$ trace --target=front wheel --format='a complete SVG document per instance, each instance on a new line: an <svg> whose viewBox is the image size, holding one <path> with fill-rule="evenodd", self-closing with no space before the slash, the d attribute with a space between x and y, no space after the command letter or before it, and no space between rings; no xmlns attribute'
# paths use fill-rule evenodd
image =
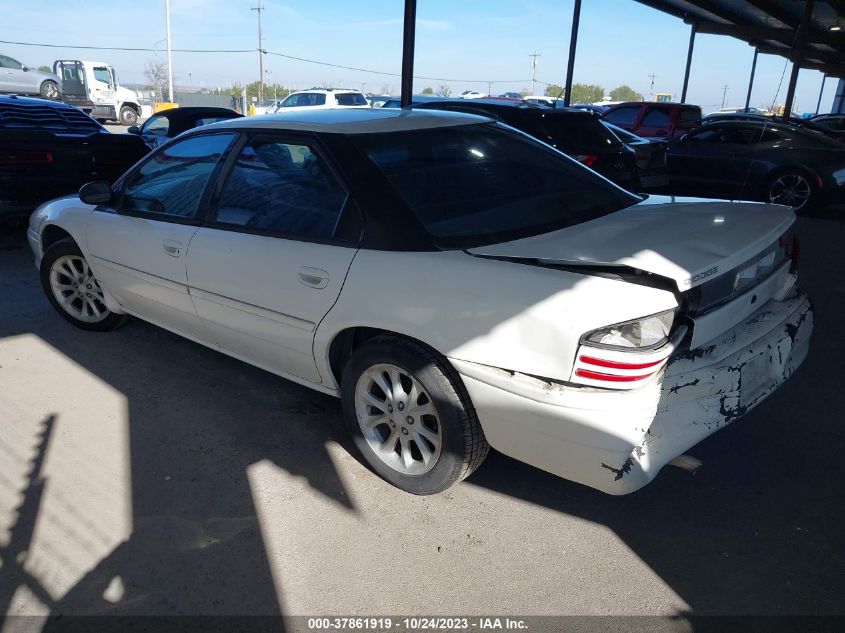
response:
<svg viewBox="0 0 845 633"><path fill-rule="evenodd" d="M817 199L817 188L811 176L801 172L787 172L776 175L769 180L767 195L769 202L789 206L797 213L811 209Z"/></svg>
<svg viewBox="0 0 845 633"><path fill-rule="evenodd" d="M460 377L442 356L416 342L396 337L379 337L368 342L354 353L344 370L341 389L345 421L356 445L374 471L391 484L412 494L425 495L439 493L468 476L482 463L490 449Z"/></svg>
<svg viewBox="0 0 845 633"><path fill-rule="evenodd" d="M81 329L97 331L106 331L117 327L125 317L114 313L107 307L103 291L81 251L72 239L67 238L57 242L46 251L41 261L40 272L42 287L50 303L63 318Z"/></svg>
<svg viewBox="0 0 845 633"><path fill-rule="evenodd" d="M135 109L129 106L124 106L120 109L119 118L121 123L125 126L131 127L136 125L138 121L138 115Z"/></svg>
<svg viewBox="0 0 845 633"><path fill-rule="evenodd" d="M40 96L46 99L55 100L59 99L59 89L57 84L53 81L48 81L42 82L40 89Z"/></svg>

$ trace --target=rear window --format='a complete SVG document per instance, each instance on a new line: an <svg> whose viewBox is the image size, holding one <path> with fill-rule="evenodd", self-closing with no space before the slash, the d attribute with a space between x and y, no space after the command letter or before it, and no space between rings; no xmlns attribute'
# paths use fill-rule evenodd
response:
<svg viewBox="0 0 845 633"><path fill-rule="evenodd" d="M86 135L93 133L106 133L106 130L93 119L82 111L72 107L57 107L52 105L32 104L26 104L10 99L0 103L0 129L41 129L63 134Z"/></svg>
<svg viewBox="0 0 845 633"><path fill-rule="evenodd" d="M641 127L668 127L671 121L671 118L668 112L662 109L656 108L651 108L646 111L641 123Z"/></svg>
<svg viewBox="0 0 845 633"><path fill-rule="evenodd" d="M363 94L357 93L342 93L335 95L337 104L341 106L365 106L369 104Z"/></svg>
<svg viewBox="0 0 845 633"><path fill-rule="evenodd" d="M597 117L589 114L547 113L544 118L547 129L561 143L596 148L616 145L620 145L620 140L605 127Z"/></svg>
<svg viewBox="0 0 845 633"><path fill-rule="evenodd" d="M363 134L350 137L386 178L439 246L449 248L464 248L506 241L543 233L588 221L633 205L641 200L617 188L562 154L498 124L477 124L464 126L382 134Z"/></svg>

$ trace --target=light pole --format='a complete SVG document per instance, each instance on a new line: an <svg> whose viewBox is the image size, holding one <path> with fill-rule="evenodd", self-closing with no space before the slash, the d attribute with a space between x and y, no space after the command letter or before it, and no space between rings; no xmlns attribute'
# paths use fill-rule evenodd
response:
<svg viewBox="0 0 845 633"><path fill-rule="evenodd" d="M263 101L264 85L263 53L264 54L262 41L263 37L262 32L261 14L264 9L261 4L261 0L258 0L257 6L250 9L257 12L258 20L258 42L259 64L259 90L258 99L260 104Z"/></svg>
<svg viewBox="0 0 845 633"><path fill-rule="evenodd" d="M168 87L169 91L168 96L168 100L172 103L174 98L173 87L172 58L170 18L170 0L165 0L166 18L167 59L168 63Z"/></svg>

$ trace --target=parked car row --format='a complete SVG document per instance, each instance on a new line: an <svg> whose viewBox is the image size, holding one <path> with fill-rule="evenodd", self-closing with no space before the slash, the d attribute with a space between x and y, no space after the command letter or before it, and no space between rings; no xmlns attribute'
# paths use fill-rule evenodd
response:
<svg viewBox="0 0 845 633"><path fill-rule="evenodd" d="M42 205L31 217L28 234L47 299L60 316L83 330L110 331L131 314L313 389L341 398L344 419L356 446L373 471L397 487L415 494L436 494L468 476L482 463L490 447L557 475L612 494L626 494L644 486L672 459L761 403L799 367L807 353L814 320L810 302L797 284L797 247L792 231L795 215L787 206L696 201L675 202L632 195L550 145L575 119L606 139L608 153L621 152L619 141L593 115L515 106L502 109L500 120L445 104L438 109L318 109L205 124L161 145L117 179L88 183L79 192ZM531 127L546 143L518 130L513 123ZM137 135L114 136L142 144Z"/></svg>

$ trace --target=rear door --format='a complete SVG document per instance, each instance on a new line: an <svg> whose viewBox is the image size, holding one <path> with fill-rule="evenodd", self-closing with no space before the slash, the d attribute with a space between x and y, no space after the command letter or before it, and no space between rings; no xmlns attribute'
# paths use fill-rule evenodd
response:
<svg viewBox="0 0 845 633"><path fill-rule="evenodd" d="M321 382L312 351L315 329L337 299L356 251L362 225L360 215L314 136L262 133L251 136L229 161L228 174L216 194L205 225L195 234L188 251L188 280L196 308L216 344L229 353L272 371L311 382Z"/></svg>
<svg viewBox="0 0 845 633"><path fill-rule="evenodd" d="M188 293L186 271L186 252L199 224L207 184L213 179L221 157L234 139L234 133L220 133L192 137L173 144L161 150L129 172L114 206L99 207L87 228L86 241L92 266L103 285L127 310L155 323L203 339L193 304Z"/></svg>

